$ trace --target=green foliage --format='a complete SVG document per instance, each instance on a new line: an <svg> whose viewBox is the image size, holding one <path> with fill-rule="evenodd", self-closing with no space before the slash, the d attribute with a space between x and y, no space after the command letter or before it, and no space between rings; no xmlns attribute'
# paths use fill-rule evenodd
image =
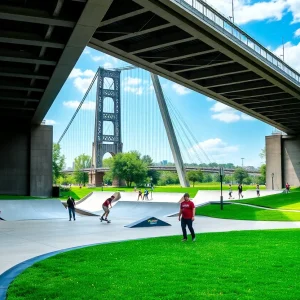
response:
<svg viewBox="0 0 300 300"><path fill-rule="evenodd" d="M266 180L266 164L262 164L264 165L261 165L260 169L261 177L261 181L264 182L260 184L265 184Z"/></svg>
<svg viewBox="0 0 300 300"><path fill-rule="evenodd" d="M243 183L244 179L245 179L249 176L247 171L243 168L239 168L235 169L234 173L234 177L237 181L239 183Z"/></svg>
<svg viewBox="0 0 300 300"><path fill-rule="evenodd" d="M111 165L111 170L113 178L116 178L125 180L128 187L131 187L132 183L140 184L145 182L147 174L147 166L145 162L141 160L139 153L135 151L125 153L119 153L114 157L112 167Z"/></svg>
<svg viewBox="0 0 300 300"><path fill-rule="evenodd" d="M75 167L74 168L75 170L74 175L76 183L83 184L85 187L85 185L88 181L88 173L81 171L83 169L92 167L91 166L91 158L90 156L85 154L82 154L75 158L75 164L74 162Z"/></svg>
<svg viewBox="0 0 300 300"><path fill-rule="evenodd" d="M193 184L193 188L196 181L197 182L202 182L203 178L203 172L200 170L194 170L196 171L191 171L187 172L187 176L188 180L192 182Z"/></svg>
<svg viewBox="0 0 300 300"><path fill-rule="evenodd" d="M262 148L264 149L261 149L261 151L259 155L260 157L263 161L264 163L266 160L266 148Z"/></svg>
<svg viewBox="0 0 300 300"><path fill-rule="evenodd" d="M177 173L175 173L167 171L161 171L160 174L160 178L158 182L158 185L161 186L173 184L177 184L179 183L179 179Z"/></svg>
<svg viewBox="0 0 300 300"><path fill-rule="evenodd" d="M60 145L56 143L53 143L53 151L52 164L53 182L56 183L57 183L58 178L61 176L61 173L65 165L65 156L60 154L61 149Z"/></svg>
<svg viewBox="0 0 300 300"><path fill-rule="evenodd" d="M152 182L152 184L156 185L158 182L160 178L160 172L156 170L148 170L147 173L148 182L150 183ZM152 180L151 179L152 177Z"/></svg>
<svg viewBox="0 0 300 300"><path fill-rule="evenodd" d="M142 161L148 166L152 165L153 163L153 162L152 158L148 155L144 155L142 158Z"/></svg>
<svg viewBox="0 0 300 300"><path fill-rule="evenodd" d="M213 176L209 173L205 173L203 174L203 178L202 182L206 183L213 182Z"/></svg>

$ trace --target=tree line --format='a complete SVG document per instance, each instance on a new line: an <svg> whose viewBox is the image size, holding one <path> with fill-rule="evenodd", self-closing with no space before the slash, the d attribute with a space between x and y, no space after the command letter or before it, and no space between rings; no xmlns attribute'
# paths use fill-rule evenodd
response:
<svg viewBox="0 0 300 300"><path fill-rule="evenodd" d="M148 184L163 186L166 185L179 184L179 179L176 172L149 170L148 167L154 164L152 158L148 155L142 156L137 150L125 153L119 153L113 157L103 160L103 167L110 167L109 171L105 173L104 179L104 183L110 185L112 184L114 177L125 181L127 186L130 187L134 185L141 186ZM90 156L82 154L75 158L74 165L74 172L71 174L65 174L61 172L65 167L65 157L61 153L60 144L53 144L53 182L57 184L80 184L84 185L88 183L89 179L89 174L82 171L82 169L90 168L92 164L92 160ZM236 168L233 175L225 175L222 182L229 183L233 183L234 182L248 184L265 184L265 165L262 165L261 170L261 176L250 176L246 170L242 168ZM197 182L201 183L220 182L220 178L219 174L215 174L205 173L200 170L195 170L187 172L187 178L193 186ZM222 164L226 168L232 164ZM210 167L217 167L214 165L210 165Z"/></svg>

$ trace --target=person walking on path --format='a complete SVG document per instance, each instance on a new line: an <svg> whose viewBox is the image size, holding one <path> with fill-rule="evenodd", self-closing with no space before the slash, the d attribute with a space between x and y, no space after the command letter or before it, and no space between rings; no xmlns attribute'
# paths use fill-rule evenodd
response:
<svg viewBox="0 0 300 300"><path fill-rule="evenodd" d="M143 200L149 200L148 197L149 193L147 189L145 189L144 193Z"/></svg>
<svg viewBox="0 0 300 300"><path fill-rule="evenodd" d="M138 202L140 198L142 201L143 196L142 198L142 192L139 188L138 194L138 198L137 200Z"/></svg>
<svg viewBox="0 0 300 300"><path fill-rule="evenodd" d="M242 191L243 193L243 189L242 184L239 184L238 186L238 190L239 200L241 196L243 199Z"/></svg>
<svg viewBox="0 0 300 300"><path fill-rule="evenodd" d="M257 196L259 197L260 195L260 188L258 183L256 187Z"/></svg>
<svg viewBox="0 0 300 300"><path fill-rule="evenodd" d="M76 220L75 215L75 200L70 196L69 196L67 201L67 205L69 213L69 221L71 221L73 215L73 219L74 221Z"/></svg>
<svg viewBox="0 0 300 300"><path fill-rule="evenodd" d="M234 199L232 196L232 187L230 183L229 185L229 199Z"/></svg>
<svg viewBox="0 0 300 300"><path fill-rule="evenodd" d="M195 207L194 203L190 200L189 195L190 194L186 193L184 195L184 200L180 205L179 217L179 221L181 221L181 225L183 234L183 238L182 240L183 242L187 241L187 235L186 226L188 226L190 232L192 237L192 242L196 241L194 230L192 226L193 220L194 222L195 212Z"/></svg>
<svg viewBox="0 0 300 300"><path fill-rule="evenodd" d="M288 182L286 184L286 193L289 193L290 189L290 186Z"/></svg>
<svg viewBox="0 0 300 300"><path fill-rule="evenodd" d="M112 208L111 202L113 201L115 197L113 196L112 196L106 200L105 201L102 205L103 210L104 212L100 219L101 221L105 220L103 221L108 221L107 216L108 218L109 211L110 213L109 207Z"/></svg>

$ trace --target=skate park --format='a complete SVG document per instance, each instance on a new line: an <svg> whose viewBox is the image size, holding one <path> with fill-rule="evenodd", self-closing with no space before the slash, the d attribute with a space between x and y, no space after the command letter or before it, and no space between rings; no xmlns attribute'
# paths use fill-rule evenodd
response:
<svg viewBox="0 0 300 300"><path fill-rule="evenodd" d="M269 32L279 32L272 24L282 21L283 30L297 22L295 8L288 2L278 14L264 8L261 14L249 12L249 20L242 20L240 12L272 3L254 0L243 3L237 0L223 1L227 9L220 13L211 0L130 0L126 1L72 0L27 1L11 0L0 3L0 63L0 155L0 299L98 299L103 297L117 299L274 299L287 300L300 298L298 286L299 230L299 120L300 76L292 55L298 41L283 41L281 46ZM132 151L141 157L139 180L123 176L107 179L114 166L104 163L106 153L114 158ZM183 244L178 213L185 192L190 193L197 210L193 224L196 234L195 243L188 232L188 240ZM76 221L68 221L67 193L72 191L65 188L74 184L76 188ZM103 202L112 195L116 196L109 217L112 223L100 222ZM137 193L124 187L129 182L149 190L149 196L140 200ZM269 12L261 28L268 28L266 33L256 27L259 17ZM243 179L234 178L236 168L251 174ZM55 195L53 185L67 189L62 197ZM238 197L237 183L248 185L243 192L243 197ZM266 37L274 41L266 48L258 42ZM232 199L228 199L228 183L235 184ZM257 39L252 38L243 30L244 21ZM261 148L265 149L265 159L262 163L258 157ZM203 182L214 182L212 189L203 189ZM148 228L131 226L140 222L148 223ZM191 179L198 172L203 173L203 179ZM152 183L158 186L159 192L151 192ZM157 172L165 181L158 185ZM261 188L259 198L255 187L257 183ZM163 221L170 226L153 226ZM225 190L219 191L220 183L226 184ZM90 192L86 194L85 184L89 184ZM289 32L296 40L298 32ZM265 162L265 172L258 169ZM172 182L175 172L179 181ZM193 186L200 184L198 192ZM219 202L222 194L224 206Z"/></svg>

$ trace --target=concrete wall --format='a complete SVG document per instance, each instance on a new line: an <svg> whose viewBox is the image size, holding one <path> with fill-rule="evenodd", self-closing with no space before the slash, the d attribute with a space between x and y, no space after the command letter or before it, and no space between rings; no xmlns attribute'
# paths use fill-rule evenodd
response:
<svg viewBox="0 0 300 300"><path fill-rule="evenodd" d="M50 197L52 194L52 161L53 139L53 126L33 126L31 129L31 143L30 166L30 196L43 196Z"/></svg>
<svg viewBox="0 0 300 300"><path fill-rule="evenodd" d="M283 140L282 138L283 144L283 179L284 185L287 181L291 186L299 186L300 184L300 138L292 138L288 136L283 136Z"/></svg>
<svg viewBox="0 0 300 300"><path fill-rule="evenodd" d="M300 187L300 138L289 136L276 135L266 136L266 181L268 189L272 189L272 172L274 175L274 189L280 189L285 187L286 181L292 186Z"/></svg>
<svg viewBox="0 0 300 300"><path fill-rule="evenodd" d="M283 185L282 170L282 136L280 135L274 135L270 136L266 136L266 184L267 189L271 189L274 187L275 191L277 189L281 189ZM272 184L272 174L274 174L273 181L273 187Z"/></svg>
<svg viewBox="0 0 300 300"><path fill-rule="evenodd" d="M0 194L15 195L28 195L29 193L29 154L30 149L29 145L30 135L30 131L29 126L24 128L17 127L12 124L1 124L0 139Z"/></svg>
<svg viewBox="0 0 300 300"><path fill-rule="evenodd" d="M1 124L0 128L0 194L14 195L51 196L52 192L52 147L53 133L52 126L36 126L32 127L29 125L17 126L19 125L11 123L9 124Z"/></svg>

